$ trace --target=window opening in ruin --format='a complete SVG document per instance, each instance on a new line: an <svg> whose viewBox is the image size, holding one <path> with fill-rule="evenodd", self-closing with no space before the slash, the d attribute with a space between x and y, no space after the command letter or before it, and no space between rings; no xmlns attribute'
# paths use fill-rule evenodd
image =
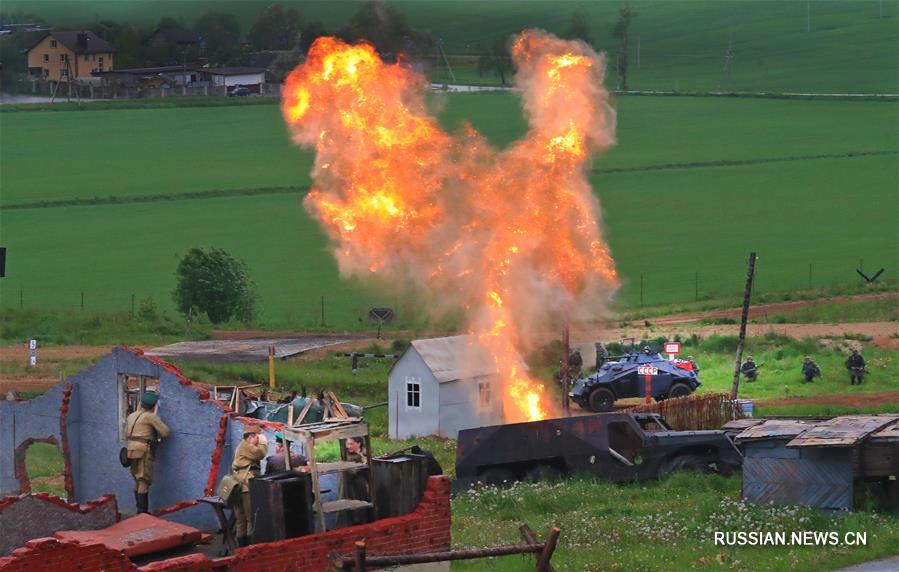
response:
<svg viewBox="0 0 899 572"><path fill-rule="evenodd" d="M613 449L620 454L632 462L636 459L642 446L642 440L640 436L630 424L626 422L613 422L608 424L607 429L609 447Z"/></svg>
<svg viewBox="0 0 899 572"><path fill-rule="evenodd" d="M126 425L127 417L139 407L142 398L145 392L150 391L160 394L160 384L158 378L133 374L119 374L119 438L124 441L126 438Z"/></svg>
<svg viewBox="0 0 899 572"><path fill-rule="evenodd" d="M43 492L65 498L67 494L65 488L65 464L63 456L58 447L54 443L36 442L28 446L25 452L25 466L32 493Z"/></svg>

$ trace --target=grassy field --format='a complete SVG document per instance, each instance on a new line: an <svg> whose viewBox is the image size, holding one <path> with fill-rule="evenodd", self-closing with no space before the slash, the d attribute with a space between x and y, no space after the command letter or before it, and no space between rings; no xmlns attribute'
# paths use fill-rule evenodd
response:
<svg viewBox="0 0 899 572"><path fill-rule="evenodd" d="M218 245L247 261L261 293L261 324L276 327L319 327L321 296L326 295L326 326L359 329L359 317L373 304L396 305L395 295L339 279L324 237L300 204L313 156L291 146L275 105L233 107L1 113L0 163L3 167L0 201L0 237L9 250L8 275L0 285L0 307L32 307L80 309L82 291L87 310L127 310L133 293L139 301L151 297L161 312L173 312L170 298L177 255L194 246ZM617 303L631 307L728 296L740 292L747 251L760 252L756 293L809 287L809 264L814 288L857 282L854 269L862 258L866 268L887 266L886 280L896 279L889 263L896 259L897 147L893 130L899 109L891 103L738 99L624 97L618 100L619 120L618 145L596 161L591 179L603 205L605 230L624 279ZM447 129L469 120L500 147L521 136L525 124L510 94L435 96L434 105ZM18 209L14 205L80 198L89 204L97 196L97 205ZM407 326L421 320L420 310L400 307L400 321ZM183 194L218 192L236 195L186 199ZM88 136L91 146L71 146L69 140ZM846 213L858 213L859 223L850 222ZM49 129L62 136L47 139Z"/></svg>
<svg viewBox="0 0 899 572"><path fill-rule="evenodd" d="M804 2L770 1L763 5L748 0L638 1L631 2L638 15L631 27L629 84L635 89L651 89L834 92L897 92L897 3L872 0L813 2L810 15ZM389 2L406 14L413 26L441 39L450 54L477 54L479 47L532 26L563 34L568 30L573 12L584 10L595 48L613 53L618 45L609 32L622 2L555 2L544 0L511 3L504 1L429 0ZM5 0L4 11L24 10L63 26L77 26L105 18L154 23L163 15L181 18L187 26L208 9L224 10L237 15L244 33L269 2L262 0L231 0L224 9L216 0L196 0L174 3L167 0L81 0ZM298 8L307 21L320 21L333 30L346 23L358 7L357 1L332 2L309 0ZM463 66L458 71L464 81L490 81L494 78L481 78ZM733 47L734 58L731 74L725 73L724 62L728 45ZM612 87L618 83L613 73L608 82ZM435 69L434 80L446 75Z"/></svg>
<svg viewBox="0 0 899 572"><path fill-rule="evenodd" d="M830 570L854 563L896 554L899 549L899 519L865 511L832 517L809 508L753 506L740 500L740 477L701 476L679 473L664 481L622 486L577 478L558 484L520 484L508 489L489 487L458 495L453 502L453 540L456 547L478 547L520 543L518 525L526 522L542 539L550 526L558 526L562 531L553 563L558 570L618 570L641 571L706 569L755 570ZM714 545L714 532L759 531L806 531L837 531L842 539L846 532L867 531L868 546L795 547L727 547ZM533 568L533 559L523 555L453 564L453 570L519 571Z"/></svg>

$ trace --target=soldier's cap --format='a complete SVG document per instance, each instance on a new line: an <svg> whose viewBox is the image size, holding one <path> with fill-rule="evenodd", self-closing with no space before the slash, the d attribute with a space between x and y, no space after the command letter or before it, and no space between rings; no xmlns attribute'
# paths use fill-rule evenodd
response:
<svg viewBox="0 0 899 572"><path fill-rule="evenodd" d="M148 407L154 407L157 403L160 397L155 392L151 391L146 391L140 400L142 404Z"/></svg>
<svg viewBox="0 0 899 572"><path fill-rule="evenodd" d="M283 437L282 433L278 432L276 432L275 435L275 440L280 443L283 442Z"/></svg>
<svg viewBox="0 0 899 572"><path fill-rule="evenodd" d="M262 428L257 425L248 424L244 426L244 434L262 434Z"/></svg>

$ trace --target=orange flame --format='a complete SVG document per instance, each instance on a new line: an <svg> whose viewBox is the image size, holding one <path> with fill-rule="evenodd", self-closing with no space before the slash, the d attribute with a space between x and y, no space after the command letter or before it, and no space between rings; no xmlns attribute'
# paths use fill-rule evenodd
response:
<svg viewBox="0 0 899 572"><path fill-rule="evenodd" d="M612 144L615 118L602 83L603 60L584 43L561 40L532 29L517 36L510 49L517 68L516 79L529 123L528 134L503 151L495 150L469 126L453 137L443 132L427 109L423 95L426 81L400 64L385 65L370 44L348 45L334 38L320 38L311 47L306 61L288 76L281 111L298 144L315 148L314 185L304 204L326 227L342 274L364 276L373 273L416 284L449 307L466 309L471 333L490 351L503 384L506 421L541 420L553 412L542 385L530 377L519 351L533 344L531 334L556 312L592 312L618 284L614 263L598 229L599 205L585 176L592 155Z"/></svg>

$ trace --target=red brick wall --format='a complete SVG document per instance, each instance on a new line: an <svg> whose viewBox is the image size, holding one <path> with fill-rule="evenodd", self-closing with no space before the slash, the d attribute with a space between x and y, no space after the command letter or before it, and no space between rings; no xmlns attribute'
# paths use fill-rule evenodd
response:
<svg viewBox="0 0 899 572"><path fill-rule="evenodd" d="M355 541L362 539L366 541L367 555L387 555L450 550L451 544L450 526L451 520L449 496L451 483L447 477L430 477L423 498L416 511L407 515L382 520L367 524L277 542L251 546L237 551L236 555L218 562L227 563L227 570L253 572L317 572L330 568L329 554L353 555Z"/></svg>
<svg viewBox="0 0 899 572"><path fill-rule="evenodd" d="M28 542L25 546L14 551L8 557L0 558L0 569L4 572L33 572L88 571L121 572L135 570L135 566L122 553L111 550L101 544L43 538Z"/></svg>
<svg viewBox="0 0 899 572"><path fill-rule="evenodd" d="M451 546L450 480L446 477L430 477L421 502L415 512L403 516L386 519L367 524L277 542L255 545L238 550L234 556L211 561L198 554L161 561L137 568L123 555L99 544L57 540L48 538L31 541L8 556L0 559L0 568L3 572L86 571L102 570L112 572L138 570L144 572L171 571L203 571L214 570L265 572L317 572L329 569L331 553L350 555L354 553L354 542L365 539L369 555L403 554L449 550Z"/></svg>

